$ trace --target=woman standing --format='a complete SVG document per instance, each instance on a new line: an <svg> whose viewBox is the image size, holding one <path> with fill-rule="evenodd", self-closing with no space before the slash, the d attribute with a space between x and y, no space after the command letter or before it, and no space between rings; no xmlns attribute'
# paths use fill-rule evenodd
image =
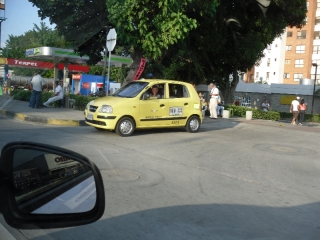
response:
<svg viewBox="0 0 320 240"><path fill-rule="evenodd" d="M300 110L299 114L300 120L299 125L302 125L302 123L304 120L305 112L307 108L307 106L304 99L301 99L300 106L299 104Z"/></svg>

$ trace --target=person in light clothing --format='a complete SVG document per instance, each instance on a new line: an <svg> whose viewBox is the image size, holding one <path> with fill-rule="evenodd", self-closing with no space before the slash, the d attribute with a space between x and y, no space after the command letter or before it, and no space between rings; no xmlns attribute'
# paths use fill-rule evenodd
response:
<svg viewBox="0 0 320 240"><path fill-rule="evenodd" d="M41 103L42 89L45 83L43 78L42 78L40 74L41 72L39 71L38 73L34 75L31 81L32 87L32 93L31 98L29 103L29 107L40 109L41 107Z"/></svg>
<svg viewBox="0 0 320 240"><path fill-rule="evenodd" d="M299 113L300 106L299 99L300 101L300 97L296 97L296 99L292 101L290 108L290 113L293 113L293 118L291 124L296 125L297 125L297 120Z"/></svg>
<svg viewBox="0 0 320 240"><path fill-rule="evenodd" d="M218 103L219 91L217 87L212 83L210 83L209 88L211 89L210 94L210 102L209 106L210 114L210 118L215 119L217 119L217 109Z"/></svg>
<svg viewBox="0 0 320 240"><path fill-rule="evenodd" d="M43 103L43 106L48 107L50 103L63 99L64 96L62 87L60 85L59 81L56 81L55 85L56 85L54 96L48 99L47 102Z"/></svg>
<svg viewBox="0 0 320 240"><path fill-rule="evenodd" d="M300 120L299 125L302 125L302 122L304 122L305 112L307 108L307 104L306 104L304 99L301 99L301 101L299 107L299 112Z"/></svg>

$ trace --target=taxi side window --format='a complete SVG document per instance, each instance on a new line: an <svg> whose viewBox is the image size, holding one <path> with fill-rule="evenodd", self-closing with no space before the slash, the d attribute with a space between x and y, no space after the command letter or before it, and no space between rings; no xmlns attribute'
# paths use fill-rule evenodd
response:
<svg viewBox="0 0 320 240"><path fill-rule="evenodd" d="M189 97L189 93L187 88L186 87L186 86L179 84L169 84L169 98L187 98Z"/></svg>
<svg viewBox="0 0 320 240"><path fill-rule="evenodd" d="M149 95L151 99L152 97L153 99L153 90L152 90L154 87L157 88L157 93L156 95L158 99L162 99L165 98L165 84L156 84L152 86L145 92L145 93ZM143 99L143 95L142 94L141 99Z"/></svg>

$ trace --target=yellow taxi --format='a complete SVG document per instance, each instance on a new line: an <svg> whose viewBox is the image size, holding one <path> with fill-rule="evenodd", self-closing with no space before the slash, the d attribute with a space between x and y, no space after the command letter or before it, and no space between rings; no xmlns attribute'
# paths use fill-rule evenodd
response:
<svg viewBox="0 0 320 240"><path fill-rule="evenodd" d="M193 133L198 131L202 122L202 116L200 100L195 88L190 84L185 82L169 80L147 79L141 79L143 80L133 81L124 86L110 96L99 98L88 103L85 112L85 123L98 129L115 130L118 135L123 136L130 136L137 129L176 127L185 127L187 131Z"/></svg>

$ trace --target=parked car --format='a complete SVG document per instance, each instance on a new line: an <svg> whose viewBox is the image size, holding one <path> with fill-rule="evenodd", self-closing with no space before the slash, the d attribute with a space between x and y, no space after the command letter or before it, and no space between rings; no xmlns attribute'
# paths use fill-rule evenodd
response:
<svg viewBox="0 0 320 240"><path fill-rule="evenodd" d="M124 86L110 96L99 98L88 103L85 110L85 122L89 125L99 129L115 130L120 136L130 136L137 129L148 128L185 127L188 132L197 132L202 122L202 117L200 99L194 87L188 83L179 81L151 79L149 80L144 79L142 80L134 81Z"/></svg>

